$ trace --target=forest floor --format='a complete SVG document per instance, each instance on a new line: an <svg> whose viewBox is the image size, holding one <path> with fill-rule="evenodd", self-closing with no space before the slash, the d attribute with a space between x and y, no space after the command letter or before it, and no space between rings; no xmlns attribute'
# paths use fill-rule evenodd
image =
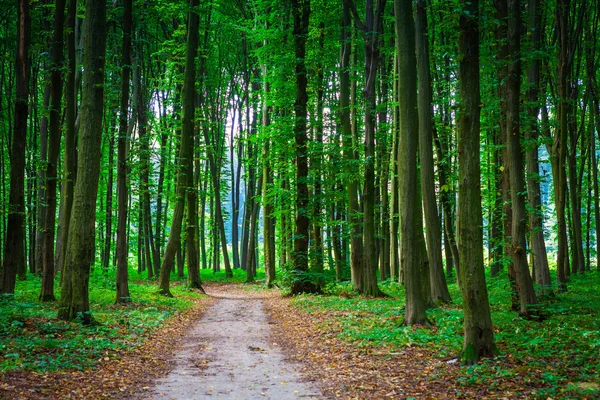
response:
<svg viewBox="0 0 600 400"><path fill-rule="evenodd" d="M264 311L264 297L270 295L265 293L242 291L231 285L208 285L204 289L215 301L184 337L175 356L175 366L167 376L157 381L153 389L139 397L143 398L185 400L214 398L225 399L318 399L323 397L313 384L304 380L297 366L285 359L280 344L272 340L271 326Z"/></svg>
<svg viewBox="0 0 600 400"><path fill-rule="evenodd" d="M491 278L488 286L496 339L500 352L496 358L484 360L476 366L464 367L455 359L462 344L462 314L460 295L454 283L450 285L453 302L427 311L432 327L403 327L403 288L395 283L385 282L380 285L389 296L384 298L368 298L356 295L346 283L327 286L325 296L305 295L289 298L280 290L265 290L262 284L210 282L205 283L206 296L185 289L183 281L174 282L175 298L169 299L156 295L156 283L140 281L132 285L134 302L125 308L113 304L114 289L108 279L97 277L92 293L94 316L100 321L96 327L56 320L56 303L38 303L36 296L39 291L39 281L20 282L20 291L12 302L0 302L0 399L197 399L201 398L250 399L266 398L277 399L514 399L531 398L554 399L600 399L600 292L597 288L600 273L574 276L569 291L543 303L542 309L548 318L542 322L523 319L510 310L505 278Z"/></svg>

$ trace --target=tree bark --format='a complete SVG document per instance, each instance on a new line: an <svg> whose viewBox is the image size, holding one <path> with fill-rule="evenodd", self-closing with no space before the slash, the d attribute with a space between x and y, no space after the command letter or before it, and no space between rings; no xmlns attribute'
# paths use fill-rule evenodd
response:
<svg viewBox="0 0 600 400"><path fill-rule="evenodd" d="M401 267L404 273L406 307L404 323L408 325L429 323L425 311L428 301L424 287L424 281L429 285L428 259L425 249L425 241L423 235L421 199L421 192L418 184L417 157L419 141L419 122L417 102L417 68L415 36L415 28L411 2L395 0L394 5L394 13L396 21L397 46L398 62L399 66L398 75L400 115L400 134L398 159L400 187L399 187L401 243Z"/></svg>
<svg viewBox="0 0 600 400"><path fill-rule="evenodd" d="M11 166L10 173L10 186L8 210L8 218L0 285L0 293L14 294L17 271L23 268L24 263L25 221L24 187L25 169L25 155L27 136L28 102L29 92L29 51L31 24L30 6L28 0L19 0L18 5L16 75L16 90L14 122L10 161Z"/></svg>
<svg viewBox="0 0 600 400"><path fill-rule="evenodd" d="M483 242L480 176L480 106L479 43L479 0L461 0L462 9L459 25L460 32L459 43L460 58L459 73L459 96L460 102L458 134L459 189L458 194L458 243L459 257L461 261L460 278L464 315L464 340L461 358L463 363L469 365L477 363L481 357L492 357L496 351L483 263Z"/></svg>
<svg viewBox="0 0 600 400"><path fill-rule="evenodd" d="M188 182L187 176L192 176L193 166L192 162L193 154L194 117L195 113L195 84L196 74L195 61L198 51L199 35L198 31L199 23L198 6L199 0L190 0L189 5L186 52L185 72L182 96L183 109L182 118L182 128L179 157L180 161L177 175L176 194L176 202L171 224L169 238L160 269L160 293L168 297L172 297L169 286L170 282L170 273L173 269L175 256L181 242L181 232L186 194Z"/></svg>
<svg viewBox="0 0 600 400"><path fill-rule="evenodd" d="M270 121L270 113L271 109L268 104L270 91L267 74L267 68L265 65L263 68L263 107L262 124L265 136L263 148L263 173L262 177L263 183L262 198L264 214L263 221L264 266L267 288L272 288L276 277L275 242L275 220L273 216L274 205L274 200L271 192L273 184L272 170L270 156L270 138L268 132Z"/></svg>
<svg viewBox="0 0 600 400"><path fill-rule="evenodd" d="M309 228L309 199L308 186L307 121L308 116L307 109L308 95L307 91L308 81L307 71L305 62L309 23L309 18L311 10L309 0L291 0L294 25L293 33L294 42L296 88L296 97L294 105L295 115L294 129L296 160L296 207L297 211L296 222L296 229L294 237L294 265L293 269L294 279L291 289L291 294L297 294L316 291L316 286L306 278L305 274L308 270Z"/></svg>
<svg viewBox="0 0 600 400"><path fill-rule="evenodd" d="M541 288L539 294L546 296L551 296L553 292L544 237L543 226L543 217L541 199L540 179L538 155L538 147L539 133L537 120L539 115L538 96L540 81L540 60L537 56L530 64L527 78L529 86L527 93L527 100L529 104L529 121L530 127L525 131L529 133L528 138L531 142L527 150L527 181L529 206L531 210L529 214L529 222L531 233L531 244L534 261L535 281ZM541 41L542 17L541 0L528 0L529 25L534 51L539 51Z"/></svg>
<svg viewBox="0 0 600 400"><path fill-rule="evenodd" d="M64 158L64 178L63 187L61 193L61 207L63 212L60 216L60 223L62 227L59 238L56 245L57 269L61 270L64 266L71 214L76 176L76 161L77 157L76 140L77 129L76 125L77 115L77 101L79 66L76 49L77 39L76 31L77 9L77 0L69 0L67 26L67 40L68 72L66 82L66 98Z"/></svg>
<svg viewBox="0 0 600 400"><path fill-rule="evenodd" d="M510 178L510 193L512 208L511 242L509 247L515 270L519 297L520 307L519 311L520 315L527 316L531 315L531 307L537 305L537 300L528 266L527 257L526 220L527 216L525 202L526 189L523 174L525 168L521 143L520 114L521 48L520 44L521 16L521 9L518 0L508 0L508 34L509 58L507 85L507 132L508 166Z"/></svg>
<svg viewBox="0 0 600 400"><path fill-rule="evenodd" d="M568 129L567 79L570 70L569 51L569 15L571 0L557 0L556 17L558 33L559 61L558 67L559 77L558 87L559 93L557 116L558 124L552 147L552 155L554 159L553 166L556 214L558 230L557 278L560 291L565 291L568 277L568 265L569 261L566 218L566 164Z"/></svg>
<svg viewBox="0 0 600 400"><path fill-rule="evenodd" d="M40 301L54 301L54 277L55 273L54 258L54 249L57 196L57 175L61 136L61 123L62 81L61 70L63 66L63 35L66 0L57 0L55 8L54 23L54 29L51 52L52 62L52 68L50 73L51 89L48 148L48 157L46 165L46 197L45 201L46 205L44 226L43 249L43 266L42 287L40 297Z"/></svg>
<svg viewBox="0 0 600 400"><path fill-rule="evenodd" d="M451 300L444 274L442 262L442 241L440 216L438 212L435 194L434 165L433 154L433 121L432 98L427 20L427 1L419 0L415 4L415 24L416 36L418 87L419 135L419 153L421 180L421 185L423 196L423 208L425 216L427 247L427 252L429 260L429 278L433 300L437 302L447 302Z"/></svg>
<svg viewBox="0 0 600 400"><path fill-rule="evenodd" d="M350 236L351 246L350 264L354 289L360 292L362 291L363 252L362 231L358 193L359 172L358 167L358 155L354 148L351 118L350 91L350 57L352 52L351 29L351 18L349 4L344 0L343 6L340 63L340 115L344 154L348 171L346 184L348 201L348 218L350 225Z"/></svg>
<svg viewBox="0 0 600 400"><path fill-rule="evenodd" d="M353 0L344 0L349 3L356 25L362 33L365 53L365 83L363 91L365 102L365 111L364 115L365 135L364 147L365 151L363 201L363 268L360 278L362 282L359 288L359 293L370 296L382 296L383 292L379 288L377 282L377 272L378 268L376 230L375 225L375 201L376 195L375 172L375 137L376 89L375 85L377 77L378 64L380 60L379 49L379 37L382 27L382 18L385 7L386 0L376 0L374 5L372 0L366 0L366 15L364 23L359 19Z"/></svg>
<svg viewBox="0 0 600 400"><path fill-rule="evenodd" d="M104 72L106 45L106 3L92 0L86 0L86 36L84 62L84 81L81 104L81 133L78 145L80 154L77 167L79 174L74 190L73 208L70 223L66 257L62 283L58 315L60 319L68 320L80 317L86 322L90 322L88 288L90 268L93 261L94 249L95 210L100 169L100 148L102 132L102 118L104 102Z"/></svg>
<svg viewBox="0 0 600 400"><path fill-rule="evenodd" d="M126 228L128 211L127 186L127 149L129 138L128 131L129 88L131 69L131 41L133 20L132 13L132 0L124 0L123 29L122 54L121 66L122 70L121 77L121 93L119 119L119 129L117 141L117 179L118 205L116 243L117 275L116 285L117 289L116 303L127 303L131 301L128 283L128 264L127 235Z"/></svg>

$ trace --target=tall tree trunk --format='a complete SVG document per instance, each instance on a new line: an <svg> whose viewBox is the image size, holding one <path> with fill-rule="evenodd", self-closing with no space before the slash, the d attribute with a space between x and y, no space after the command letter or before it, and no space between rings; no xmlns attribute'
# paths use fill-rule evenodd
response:
<svg viewBox="0 0 600 400"><path fill-rule="evenodd" d="M433 120L431 79L430 72L426 1L418 0L415 5L415 24L416 36L418 87L419 135L419 147L421 182L423 197L423 208L425 215L427 250L429 261L429 276L433 301L449 302L451 299L446 282L442 263L441 232L440 214L438 212L435 194L434 165L433 154Z"/></svg>
<svg viewBox="0 0 600 400"><path fill-rule="evenodd" d="M86 36L84 62L84 83L81 104L81 133L78 145L79 150L78 167L79 174L75 185L73 207L70 223L66 257L61 288L61 294L58 317L66 321L82 315L85 322L90 322L88 288L90 267L93 261L96 202L100 169L100 148L102 132L102 112L104 104L104 70L106 46L106 3L92 0L86 0Z"/></svg>
<svg viewBox="0 0 600 400"><path fill-rule="evenodd" d="M557 116L558 124L552 148L552 155L555 159L553 166L556 214L558 230L557 279L560 291L565 291L568 274L568 246L566 220L566 190L567 186L566 175L566 163L568 130L567 79L570 71L569 50L569 15L571 0L557 0L556 15L558 34L559 60L558 74L559 78L558 86L559 94Z"/></svg>
<svg viewBox="0 0 600 400"><path fill-rule="evenodd" d="M272 288L276 277L275 242L275 220L273 216L273 197L271 194L273 182L272 171L270 156L270 137L265 135L263 150L263 168L262 173L263 186L262 190L263 206L264 213L263 218L263 234L264 256L264 266L266 278L266 287ZM266 65L263 68L263 105L262 126L265 131L264 134L268 136L268 131L270 123L270 108L268 104L269 98L269 86Z"/></svg>
<svg viewBox="0 0 600 400"><path fill-rule="evenodd" d="M131 301L128 284L128 262L127 235L126 228L128 211L127 186L127 149L129 138L128 131L129 88L131 69L131 42L133 18L132 13L132 0L124 0L122 57L121 66L122 70L121 77L121 93L119 119L119 130L117 142L118 151L117 158L117 180L118 206L116 243L117 277L116 285L117 289L116 303L127 303Z"/></svg>
<svg viewBox="0 0 600 400"><path fill-rule="evenodd" d="M240 269L239 252L239 189L240 175L238 171L236 174L236 164L241 166L241 160L235 158L234 124L232 124L230 139L230 157L231 179L231 202L232 206L231 219L232 252L233 269ZM240 119L242 112L241 102L239 101L234 104L232 122L235 121L237 109L239 109L238 117L238 126L242 126ZM236 110L235 104L239 104ZM240 141L238 136L238 142Z"/></svg>
<svg viewBox="0 0 600 400"><path fill-rule="evenodd" d="M29 94L29 51L31 24L29 0L18 0L16 78L16 92L13 135L12 140L10 161L11 165L10 174L10 185L8 219L0 284L0 293L14 294L17 271L23 268L24 259L25 225L24 183L25 167L25 155L27 136L28 100Z"/></svg>
<svg viewBox="0 0 600 400"><path fill-rule="evenodd" d="M62 89L63 83L61 73L63 61L63 35L66 0L57 0L55 9L54 28L51 53L52 59L52 68L50 74L51 88L50 115L48 149L48 158L46 166L46 205L44 226L43 251L43 265L42 288L39 300L46 301L54 301L54 277L55 273L54 258L54 249L57 196L57 175L61 136L61 115Z"/></svg>
<svg viewBox="0 0 600 400"><path fill-rule="evenodd" d="M108 173L107 182L105 226L106 229L103 256L102 258L103 262L103 270L107 274L110 263L110 257L112 242L112 233L113 191L114 147L114 138L113 125L109 128L111 131L111 136L109 139L109 148Z"/></svg>
<svg viewBox="0 0 600 400"><path fill-rule="evenodd" d="M78 86L77 84L78 66L76 48L76 39L77 0L69 0L67 23L67 42L68 72L66 82L66 96L65 131L64 154L64 180L61 195L61 206L62 212L59 217L62 228L61 232L56 244L57 269L61 270L64 266L71 214L76 176L76 139L77 97Z"/></svg>
<svg viewBox="0 0 600 400"><path fill-rule="evenodd" d="M363 251L362 232L362 226L360 218L360 207L358 199L358 183L360 178L358 168L358 155L353 144L353 136L351 119L350 90L350 66L352 49L351 30L351 18L349 4L344 0L343 7L340 65L340 114L344 153L348 171L346 184L348 201L348 212L347 217L350 224L350 235L351 247L350 265L354 287L357 291L362 292Z"/></svg>
<svg viewBox="0 0 600 400"><path fill-rule="evenodd" d="M376 196L375 171L375 129L376 95L375 85L377 77L378 64L380 59L379 52L379 37L382 27L382 18L385 7L386 0L376 0L374 5L372 0L366 0L366 12L365 23L360 22L353 0L344 0L349 3L356 24L363 34L365 55L365 84L364 88L365 110L364 118L365 130L365 153L363 199L363 269L360 277L362 284L358 285L360 294L372 296L379 296L383 295L377 284L377 275L378 263L376 250L377 246L375 222L375 200Z"/></svg>
<svg viewBox="0 0 600 400"><path fill-rule="evenodd" d="M37 179L38 188L37 195L38 209L36 238L35 259L35 272L39 274L43 273L44 254L43 250L45 233L44 232L46 204L45 202L46 196L46 168L44 167L47 160L48 130L48 117L44 111L40 123L40 146L39 161L42 167L39 167ZM43 109L48 110L50 106L51 85L48 82L45 86L43 101Z"/></svg>
<svg viewBox="0 0 600 400"><path fill-rule="evenodd" d="M594 195L594 217L596 229L595 231L596 251L596 262L597 264L596 269L600 271L600 203L600 195L598 179L598 165L596 153L596 139L592 132L592 145L591 149L592 155L592 160ZM596 126L600 128L600 106L597 99L594 102L594 110Z"/></svg>
<svg viewBox="0 0 600 400"><path fill-rule="evenodd" d="M500 186L502 195L503 209L503 237L502 241L503 255L508 261L508 276L510 288L511 300L511 310L518 311L520 307L519 301L515 267L511 253L512 205L510 194L510 164L507 144L509 139L507 131L508 127L507 118L508 120L507 83L509 73L508 68L508 64L509 48L507 38L508 4L506 0L495 0L494 3L496 10L496 18L501 22L497 25L496 32L496 39L499 44L498 58L499 64L497 73L498 75L497 95L500 100L500 117L499 126L500 132L499 139L502 146L499 157L501 161L500 172ZM499 271L499 265L495 263L493 272L497 275Z"/></svg>
<svg viewBox="0 0 600 400"><path fill-rule="evenodd" d="M538 147L539 133L537 120L539 115L538 96L540 81L540 59L536 57L530 64L527 78L529 86L527 93L527 101L531 105L528 110L530 127L525 131L529 133L528 138L533 144L528 147L526 155L527 161L527 175L528 199L530 211L529 216L529 224L531 232L531 244L534 261L535 281L541 288L540 294L545 296L552 295L551 280L544 237L540 182L539 175ZM542 15L541 0L528 0L529 28L531 34L534 51L538 51L541 43Z"/></svg>
<svg viewBox="0 0 600 400"><path fill-rule="evenodd" d="M507 131L508 165L510 177L510 193L512 208L511 242L509 247L516 274L520 306L519 313L527 317L531 312L531 306L538 304L527 262L526 218L525 194L526 189L523 175L524 171L523 152L521 145L520 112L520 88L521 74L520 51L521 9L518 0L508 0L508 32L509 59L507 83Z"/></svg>
<svg viewBox="0 0 600 400"><path fill-rule="evenodd" d="M305 61L306 51L306 43L308 36L309 18L311 10L309 0L291 0L294 25L293 33L295 57L296 97L294 105L295 115L294 127L296 160L296 207L297 211L296 222L296 229L294 237L294 266L293 271L295 276L291 289L292 294L299 294L303 292L314 292L316 288L313 283L309 282L304 275L308 270L309 222L308 176L307 131L307 120L308 116L307 109L308 95L307 91L308 79Z"/></svg>
<svg viewBox="0 0 600 400"><path fill-rule="evenodd" d="M160 293L168 297L172 297L169 286L170 282L170 273L173 268L176 252L181 242L181 232L186 194L188 181L187 176L192 176L193 166L192 162L193 154L193 145L195 105L195 83L196 75L195 60L198 53L199 33L198 34L199 18L197 10L199 0L190 0L189 6L186 51L185 74L182 95L183 110L182 117L182 128L179 157L180 163L177 175L176 202L171 224L169 238L160 269Z"/></svg>
<svg viewBox="0 0 600 400"><path fill-rule="evenodd" d="M193 157L195 142L195 134L191 139L191 145L192 149L190 153L188 163L190 169L187 175L187 191L186 195L187 209L185 230L186 236L186 247L188 271L188 288L193 289L200 289L203 293L202 282L200 277L199 262L196 241L196 233L198 222L198 199L197 186L194 185L194 175L193 170L194 166Z"/></svg>
<svg viewBox="0 0 600 400"><path fill-rule="evenodd" d="M160 268L160 259L155 241L152 224L150 190L149 183L150 161L150 139L148 131L147 111L148 105L145 95L146 89L142 77L143 48L139 40L138 45L136 49L137 59L135 63L135 70L133 71L134 81L134 89L137 120L138 133L140 144L140 206L142 209L143 220L139 222L144 225L144 238L147 244L147 251L150 256L148 266L148 278L154 277L154 273L158 273ZM141 28L138 35L142 36Z"/></svg>
<svg viewBox="0 0 600 400"><path fill-rule="evenodd" d="M461 265L460 278L464 315L464 340L461 358L463 363L469 365L476 363L482 357L493 356L496 351L483 263L483 234L481 226L482 216L480 178L480 106L479 45L479 0L461 0L462 9L459 26L461 34L459 40L461 58L459 68L459 90L460 108L458 132L459 189L458 196L458 248Z"/></svg>
<svg viewBox="0 0 600 400"><path fill-rule="evenodd" d="M315 150L311 156L311 179L314 183L313 188L313 193L311 201L312 205L312 214L311 218L313 245L310 253L313 255L312 262L312 267L315 272L322 273L324 269L323 223L322 212L322 193L323 189L322 184L323 177L322 173L323 157L324 148L323 143L324 123L323 119L324 113L324 74L323 70L324 44L324 38L325 26L322 20L319 25L318 52L317 58L316 95L317 99L316 110L316 125L314 128Z"/></svg>
<svg viewBox="0 0 600 400"><path fill-rule="evenodd" d="M570 122L568 125L569 146L567 159L568 167L568 175L569 191L571 208L572 230L570 230L573 239L572 258L573 266L571 270L574 274L578 273L583 274L585 271L585 258L583 250L583 241L580 198L581 194L581 187L579 184L577 166L577 160L579 156L577 153L577 143L579 135L576 128ZM574 102L576 96L571 94L571 101ZM569 120L573 119L575 115L569 115ZM585 111L581 115L585 118ZM572 87L569 92L575 91ZM581 168L585 167L583 162Z"/></svg>
<svg viewBox="0 0 600 400"><path fill-rule="evenodd" d="M429 285L428 259L425 250L425 243L423 235L421 199L421 192L418 184L417 157L419 141L419 119L415 109L417 105L417 70L415 48L415 28L411 2L395 0L394 5L394 13L396 21L397 47L399 69L398 74L400 117L400 132L398 165L401 185L399 186L401 243L401 267L404 273L406 308L404 322L408 325L428 323L427 317L425 312L428 300L424 288L424 280Z"/></svg>

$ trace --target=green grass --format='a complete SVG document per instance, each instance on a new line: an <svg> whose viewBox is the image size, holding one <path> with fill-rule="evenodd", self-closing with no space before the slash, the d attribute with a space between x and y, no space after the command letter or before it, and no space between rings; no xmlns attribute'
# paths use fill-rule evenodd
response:
<svg viewBox="0 0 600 400"><path fill-rule="evenodd" d="M218 272L214 273L211 269L201 270L201 278L203 282L235 283L244 283L246 280L246 271L239 269L233 269L233 278L226 278L225 274L225 270L223 268ZM257 276L254 278L256 282L261 282L265 280L265 274L264 269L257 269Z"/></svg>
<svg viewBox="0 0 600 400"><path fill-rule="evenodd" d="M143 343L148 333L162 326L169 317L193 307L193 299L201 296L195 292L188 291L184 286L175 281L172 290L175 298L167 298L157 294L156 282L140 281L129 285L133 303L127 306L114 306L116 291L114 274L109 272L108 278L97 269L92 274L90 281L90 303L92 315L97 323L93 325L85 325L77 321L66 322L56 319L58 302L42 303L38 301L41 285L41 279L30 275L26 281L18 281L14 298L0 300L0 372L22 369L40 372L56 371L68 369L85 369L94 365L102 358L115 356L117 350L130 350ZM137 272L130 271L131 280L139 280ZM58 279L55 283L55 293L60 294Z"/></svg>
<svg viewBox="0 0 600 400"><path fill-rule="evenodd" d="M496 341L502 353L497 360L486 360L477 366L465 368L459 382L464 386L486 382L494 386L496 379L517 379L531 386L540 386L535 396L545 397L568 393L581 395L580 391L573 392L572 382L600 382L600 273L595 272L580 276L572 276L567 293L557 295L554 300L542 304L542 312L549 316L542 322L521 319L516 312L511 311L507 277L488 278L488 288ZM420 346L441 359L455 358L461 349L463 316L460 293L455 283L449 284L453 302L427 311L429 319L434 322L433 328L416 328L403 326L404 304L404 289L396 283L383 282L380 287L392 297L381 299L368 299L356 296L348 297L347 293L352 293L350 285L331 285L328 289L332 296L301 296L294 300L295 304L308 313L325 312L340 323L341 330L340 337L356 346L383 346L393 352L407 346Z"/></svg>

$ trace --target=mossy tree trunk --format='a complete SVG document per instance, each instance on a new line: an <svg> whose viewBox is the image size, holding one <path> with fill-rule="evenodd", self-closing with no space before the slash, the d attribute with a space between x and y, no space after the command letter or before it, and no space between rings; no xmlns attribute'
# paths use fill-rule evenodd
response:
<svg viewBox="0 0 600 400"><path fill-rule="evenodd" d="M102 1L86 0L86 37L84 59L84 74L81 104L81 118L78 148L79 155L77 166L78 175L74 190L74 196L65 263L61 288L61 295L58 314L59 319L68 320L80 317L87 322L91 320L88 292L89 276L95 248L94 243L96 203L100 170L101 141L103 121L104 91L104 73L106 46L106 3Z"/></svg>
<svg viewBox="0 0 600 400"><path fill-rule="evenodd" d="M480 106L479 43L479 0L461 0L462 9L459 28L461 33L459 41L460 60L459 71L459 99L460 103L458 133L459 188L458 195L458 248L461 265L460 272L460 283L463 301L464 319L464 340L461 361L468 365L476 363L481 357L493 356L496 351L483 263L483 242L480 176Z"/></svg>

